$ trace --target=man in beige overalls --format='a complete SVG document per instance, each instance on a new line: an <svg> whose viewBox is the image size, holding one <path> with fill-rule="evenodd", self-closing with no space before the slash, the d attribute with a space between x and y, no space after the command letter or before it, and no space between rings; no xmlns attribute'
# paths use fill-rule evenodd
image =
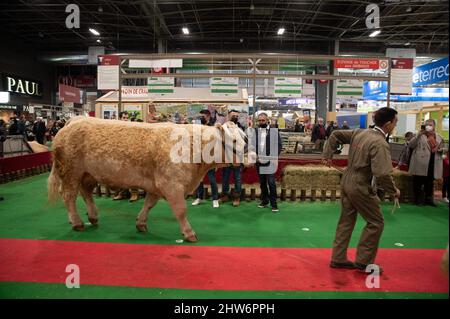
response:
<svg viewBox="0 0 450 319"><path fill-rule="evenodd" d="M388 194L394 194L397 198L401 195L394 183L392 175L393 171L389 146L386 140L387 135L392 132L397 123L397 111L390 108L381 108L375 113L373 118L375 125L374 129L337 130L332 133L326 144L323 154L323 163L330 166L332 157L339 144L350 144L348 159L348 166L342 177L341 186L342 209L340 219L337 226L330 267L335 268L358 269L364 271L369 264L374 264L380 239L384 225L384 219L380 207L380 200L377 196L376 189L371 182L374 176L378 187L383 189ZM357 218L358 211L367 223L362 233L357 249L356 262L352 262L347 259L347 249Z"/></svg>

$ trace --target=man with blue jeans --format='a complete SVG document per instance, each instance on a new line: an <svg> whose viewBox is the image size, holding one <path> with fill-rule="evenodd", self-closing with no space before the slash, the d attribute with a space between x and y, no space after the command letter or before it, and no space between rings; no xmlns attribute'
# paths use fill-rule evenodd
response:
<svg viewBox="0 0 450 319"><path fill-rule="evenodd" d="M227 202L230 196L229 192L230 190L230 177L232 172L234 176L234 181L235 187L233 195L232 193L233 202L233 206L238 206L240 202L240 197L242 189L241 176L241 166L236 166L230 165L230 166L222 168L222 195L220 199L221 202ZM238 120L239 118L239 112L236 110L231 110L228 112L228 116L227 120L232 122L236 124L240 130L244 130Z"/></svg>
<svg viewBox="0 0 450 319"><path fill-rule="evenodd" d="M214 209L219 207L218 200L218 189L215 174L215 169L212 169L207 172L208 179L210 183L211 187L212 197L213 201L213 205ZM198 187L196 192L197 196L197 199L192 203L193 207L201 203L204 199L204 185L203 180Z"/></svg>
<svg viewBox="0 0 450 319"><path fill-rule="evenodd" d="M240 203L240 197L242 189L241 174L241 166L230 166L222 168L222 194L221 201L224 202L229 198L230 185L229 185L231 173L233 172L234 178L234 183L235 187L234 192L232 195L233 201L233 206L237 207Z"/></svg>
<svg viewBox="0 0 450 319"><path fill-rule="evenodd" d="M278 157L281 152L282 147L281 138L277 129L269 127L269 119L266 113L260 113L258 116L258 121L259 127L255 135L256 139L256 152L258 156L258 160L256 163L256 167L260 181L261 195L261 202L258 207L261 208L265 208L270 203L273 212L278 212L275 175L276 171L276 159L272 157ZM271 136L276 136L276 140L271 141ZM269 160L263 158L266 156L270 156ZM271 130L276 130L275 134L271 133Z"/></svg>
<svg viewBox="0 0 450 319"><path fill-rule="evenodd" d="M213 205L214 209L219 207L218 194L218 189L216 180L215 175L215 169L212 169L207 172L208 179L211 186ZM211 114L209 110L201 110L199 116L200 121L202 125L214 126L214 123L211 118ZM198 197L193 201L192 205L195 206L200 204L204 199L204 185L202 181L198 187L196 192Z"/></svg>

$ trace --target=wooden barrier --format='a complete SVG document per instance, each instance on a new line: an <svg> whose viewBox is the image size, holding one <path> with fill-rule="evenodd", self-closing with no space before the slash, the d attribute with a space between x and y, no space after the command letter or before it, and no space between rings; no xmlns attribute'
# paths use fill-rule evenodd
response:
<svg viewBox="0 0 450 319"><path fill-rule="evenodd" d="M336 202L340 201L340 195L336 189L327 190L325 189L309 191L305 189L287 189L281 188L278 194L278 200L283 202L286 201L296 202L299 198L300 203L309 202L307 201L313 202L317 201L324 202L328 201L332 202ZM242 189L240 200L249 202L252 201L259 200L259 196L257 196L256 188L250 188L250 192L247 193L248 187ZM97 185L94 190L94 194L100 197L101 195L112 196L112 190L108 187ZM387 197L382 191L378 191L378 196L382 202L393 202L393 196ZM400 202L413 202L413 198L404 193L400 198ZM205 186L205 199L211 199L210 189ZM14 177L10 177L11 174L7 173L2 176L3 181ZM196 198L196 193L192 194L188 194L185 198ZM145 197L145 193L143 190L139 190L139 194Z"/></svg>

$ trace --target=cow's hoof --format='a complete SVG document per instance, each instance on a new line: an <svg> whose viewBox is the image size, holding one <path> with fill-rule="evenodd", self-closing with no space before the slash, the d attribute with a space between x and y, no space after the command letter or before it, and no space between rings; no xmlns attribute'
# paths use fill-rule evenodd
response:
<svg viewBox="0 0 450 319"><path fill-rule="evenodd" d="M89 217L88 219L92 226L98 226L98 218L93 218Z"/></svg>
<svg viewBox="0 0 450 319"><path fill-rule="evenodd" d="M84 229L84 224L81 224L77 225L72 225L72 229L76 231L84 231L85 227Z"/></svg>
<svg viewBox="0 0 450 319"><path fill-rule="evenodd" d="M148 230L147 225L143 224L139 225L137 223L136 227L139 232L148 232Z"/></svg>
<svg viewBox="0 0 450 319"><path fill-rule="evenodd" d="M197 236L195 235L197 234L193 234L191 235L187 237L186 236L184 240L188 242L197 242L198 240Z"/></svg>

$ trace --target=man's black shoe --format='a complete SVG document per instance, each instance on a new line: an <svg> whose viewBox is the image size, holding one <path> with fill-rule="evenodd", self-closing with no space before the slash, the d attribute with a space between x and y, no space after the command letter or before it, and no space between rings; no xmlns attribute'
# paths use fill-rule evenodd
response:
<svg viewBox="0 0 450 319"><path fill-rule="evenodd" d="M266 208L268 205L268 203L261 202L258 206L260 208Z"/></svg>
<svg viewBox="0 0 450 319"><path fill-rule="evenodd" d="M331 261L330 266L331 268L346 269L355 269L356 267L354 263L350 261L345 262L341 263Z"/></svg>

